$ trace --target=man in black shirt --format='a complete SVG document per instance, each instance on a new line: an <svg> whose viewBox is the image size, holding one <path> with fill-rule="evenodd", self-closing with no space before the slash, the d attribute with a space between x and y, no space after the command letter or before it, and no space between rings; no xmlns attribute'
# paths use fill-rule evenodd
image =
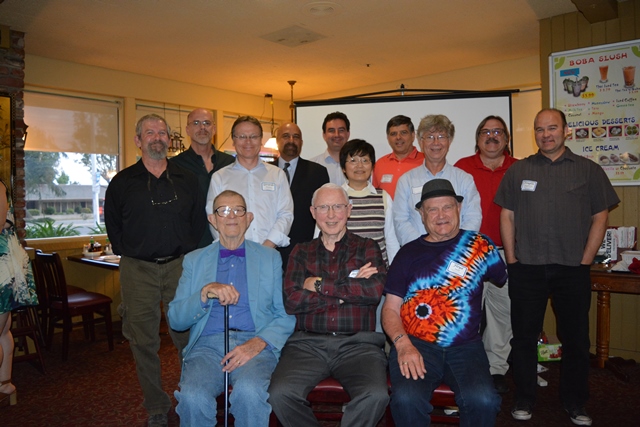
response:
<svg viewBox="0 0 640 427"><path fill-rule="evenodd" d="M192 111L188 116L187 121L186 132L191 141L190 147L179 155L172 157L170 161L187 170L192 172L197 176L198 180L199 189L205 199L207 194L212 174L225 166L233 164L236 159L232 156L216 149L212 141L216 131L216 127L213 121L213 116L212 112L206 109L199 108ZM210 232L206 226L197 248L207 247L213 240ZM206 218L206 212L203 210L202 215Z"/></svg>
<svg viewBox="0 0 640 427"><path fill-rule="evenodd" d="M113 246L114 253L122 255L120 263L120 274L122 301L119 310L122 320L123 335L128 339L135 359L138 377L144 396L143 405L149 414L148 426L167 426L167 414L171 407L171 400L161 385L161 369L158 351L160 346L159 325L161 317L160 302L167 308L174 296L182 270L182 256L195 248L205 229L204 198L201 192L193 190L198 187L197 176L166 160L170 130L164 119L158 115L152 114L143 117L137 122L135 142L142 152L141 160L117 174L110 183L105 195L105 221L109 238ZM188 342L188 333L178 333L169 328L169 333L180 354Z"/></svg>

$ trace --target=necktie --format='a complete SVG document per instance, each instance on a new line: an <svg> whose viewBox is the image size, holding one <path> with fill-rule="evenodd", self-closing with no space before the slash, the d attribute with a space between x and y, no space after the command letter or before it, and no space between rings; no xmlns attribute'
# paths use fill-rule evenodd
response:
<svg viewBox="0 0 640 427"><path fill-rule="evenodd" d="M245 257L245 248L239 248L234 250L230 250L222 248L220 250L220 254L221 258L225 258L229 257L233 255L240 257Z"/></svg>
<svg viewBox="0 0 640 427"><path fill-rule="evenodd" d="M288 168L290 167L290 163L288 162L285 163L284 172L289 183L291 182L290 177L289 171Z"/></svg>

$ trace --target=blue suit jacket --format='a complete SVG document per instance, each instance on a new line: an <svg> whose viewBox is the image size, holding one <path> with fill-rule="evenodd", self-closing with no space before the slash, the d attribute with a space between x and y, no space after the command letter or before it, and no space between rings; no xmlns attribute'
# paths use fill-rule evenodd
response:
<svg viewBox="0 0 640 427"><path fill-rule="evenodd" d="M254 242L245 240L248 292L251 313L257 335L273 346L272 350L277 359L286 341L293 331L296 322L295 317L286 313L283 302L282 274L281 257L277 251ZM194 251L185 256L183 263L183 272L173 301L169 304L168 317L172 328L179 331L190 329L190 338L188 344L183 351L183 356L187 355L200 336L209 317L212 301L203 309L200 298L201 289L207 284L216 281L220 243L217 241L206 247Z"/></svg>

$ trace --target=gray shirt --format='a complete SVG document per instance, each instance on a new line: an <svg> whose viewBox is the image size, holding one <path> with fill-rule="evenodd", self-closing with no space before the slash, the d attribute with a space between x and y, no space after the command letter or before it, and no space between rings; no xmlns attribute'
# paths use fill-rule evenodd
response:
<svg viewBox="0 0 640 427"><path fill-rule="evenodd" d="M581 262L591 225L593 215L613 207L620 201L608 178L600 166L590 160L576 155L568 148L554 163L540 152L514 164L506 172L494 200L499 205L514 212L515 234L515 256L521 263L534 265L555 264L578 266Z"/></svg>

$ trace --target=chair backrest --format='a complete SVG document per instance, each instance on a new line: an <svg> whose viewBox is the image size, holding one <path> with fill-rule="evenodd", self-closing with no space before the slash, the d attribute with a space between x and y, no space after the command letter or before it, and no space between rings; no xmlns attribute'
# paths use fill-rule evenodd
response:
<svg viewBox="0 0 640 427"><path fill-rule="evenodd" d="M66 310L68 304L67 285L60 256L55 252L48 254L37 251L35 260L36 264L36 269L45 286L49 305L57 301L62 303L64 309Z"/></svg>

